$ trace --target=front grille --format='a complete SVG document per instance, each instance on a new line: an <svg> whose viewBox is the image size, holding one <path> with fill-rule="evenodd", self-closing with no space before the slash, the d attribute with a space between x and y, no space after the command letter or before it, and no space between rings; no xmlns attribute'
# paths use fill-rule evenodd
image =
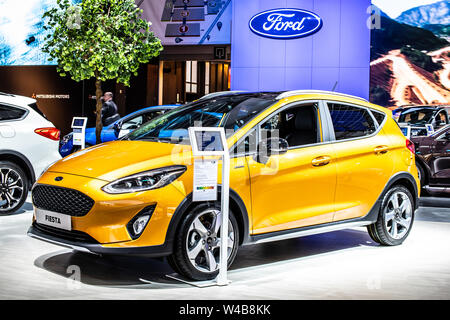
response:
<svg viewBox="0 0 450 320"><path fill-rule="evenodd" d="M74 230L70 231L60 229L48 226L34 222L33 225L34 228L43 233L62 239L74 242L78 242L92 244L99 244L96 240L87 234L83 232Z"/></svg>
<svg viewBox="0 0 450 320"><path fill-rule="evenodd" d="M38 185L33 188L32 195L33 204L40 209L51 211L78 217L86 215L91 209L95 202L88 196L76 190L66 188L44 185Z"/></svg>

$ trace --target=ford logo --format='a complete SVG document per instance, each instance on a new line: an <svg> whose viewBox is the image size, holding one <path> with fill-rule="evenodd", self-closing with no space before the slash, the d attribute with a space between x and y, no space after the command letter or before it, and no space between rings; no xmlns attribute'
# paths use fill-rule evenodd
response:
<svg viewBox="0 0 450 320"><path fill-rule="evenodd" d="M62 181L63 179L63 177L59 176L55 178L55 181Z"/></svg>
<svg viewBox="0 0 450 320"><path fill-rule="evenodd" d="M323 24L322 19L316 14L312 12L300 9L274 9L259 13L252 17L249 23L250 29L256 34L260 36L277 39L292 39L304 37L311 35L319 31Z"/></svg>

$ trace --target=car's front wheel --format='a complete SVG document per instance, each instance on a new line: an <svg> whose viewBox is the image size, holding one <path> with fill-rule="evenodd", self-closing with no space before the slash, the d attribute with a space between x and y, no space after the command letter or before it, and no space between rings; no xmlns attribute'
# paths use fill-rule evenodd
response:
<svg viewBox="0 0 450 320"><path fill-rule="evenodd" d="M170 265L179 273L193 280L207 280L214 279L217 275L219 271L220 253L220 239L221 221L222 217L220 209L211 204L200 204L184 217L175 239L174 248L174 252L169 258ZM239 246L239 230L237 222L233 214L230 209L228 228L227 250L228 252L228 266L230 266L234 260Z"/></svg>
<svg viewBox="0 0 450 320"><path fill-rule="evenodd" d="M393 246L402 244L409 234L413 225L414 217L414 202L413 197L408 189L404 186L396 185L386 193L383 199L377 221L368 227L369 234L373 240L383 245Z"/></svg>
<svg viewBox="0 0 450 320"><path fill-rule="evenodd" d="M9 214L14 212L22 206L26 199L28 194L28 179L22 168L9 161L0 161L0 214Z"/></svg>

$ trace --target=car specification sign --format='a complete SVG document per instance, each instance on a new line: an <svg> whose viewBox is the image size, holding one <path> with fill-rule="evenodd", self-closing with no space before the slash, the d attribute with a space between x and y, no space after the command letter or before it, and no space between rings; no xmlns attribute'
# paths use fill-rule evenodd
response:
<svg viewBox="0 0 450 320"><path fill-rule="evenodd" d="M195 160L194 163L193 201L216 201L217 199L218 160Z"/></svg>

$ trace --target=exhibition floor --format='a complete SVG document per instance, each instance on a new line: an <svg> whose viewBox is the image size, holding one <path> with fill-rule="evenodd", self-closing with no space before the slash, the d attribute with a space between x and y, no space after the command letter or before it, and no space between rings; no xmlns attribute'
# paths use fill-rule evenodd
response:
<svg viewBox="0 0 450 320"><path fill-rule="evenodd" d="M232 284L227 287L198 288L169 279L166 275L174 272L164 261L156 259L132 258L104 258L88 254L77 253L27 237L26 233L32 217L32 207L30 200L14 215L0 217L0 299L206 299L450 299L450 199L424 198L410 236L401 247L381 247L372 242L364 227L241 248L229 274Z"/></svg>

